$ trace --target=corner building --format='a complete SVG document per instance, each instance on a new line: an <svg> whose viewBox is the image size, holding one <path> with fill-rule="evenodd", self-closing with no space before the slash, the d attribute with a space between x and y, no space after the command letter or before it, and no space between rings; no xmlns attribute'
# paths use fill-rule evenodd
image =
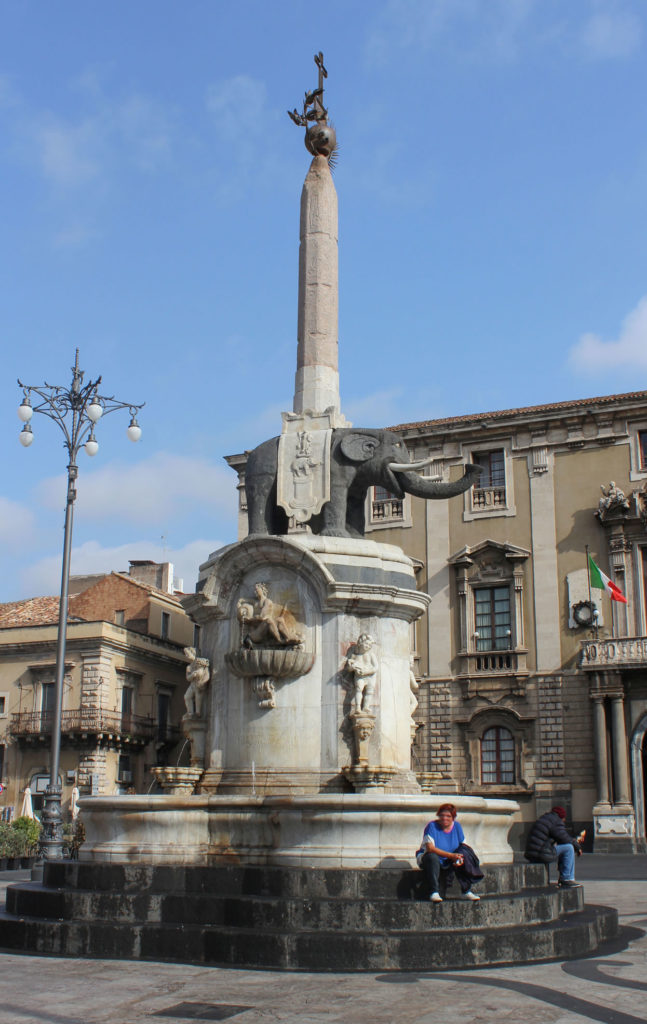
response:
<svg viewBox="0 0 647 1024"><path fill-rule="evenodd" d="M175 764L185 749L179 726L184 707L186 657L183 648L197 640L195 628L184 612L174 587L171 563L131 562L129 572L71 578L61 729L61 780L64 815L69 817L73 787L78 786L81 796L148 791L156 784L151 770L155 765ZM20 813L24 789L30 786L34 808L39 816L50 773L50 747L54 702L58 608L59 597L39 597L0 605L0 777L5 785L0 800L0 816L9 819Z"/></svg>
<svg viewBox="0 0 647 1024"><path fill-rule="evenodd" d="M420 564L419 585L433 598L426 620L419 621L413 643L420 685L417 736L411 753L423 788L515 798L523 810L518 832L555 803L564 805L576 827L587 827L597 850L646 850L647 681L647 392L636 393L400 425L412 458L435 457L429 471L440 480L460 476L462 463L473 461L483 467L480 485L448 502L428 502L374 493L367 514L374 535L400 545ZM589 592L586 547L595 561L628 598L628 605L613 602L600 589Z"/></svg>

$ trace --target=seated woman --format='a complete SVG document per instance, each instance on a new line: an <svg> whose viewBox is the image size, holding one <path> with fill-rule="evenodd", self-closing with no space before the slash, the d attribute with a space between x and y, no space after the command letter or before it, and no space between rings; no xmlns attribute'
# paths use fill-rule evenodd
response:
<svg viewBox="0 0 647 1024"><path fill-rule="evenodd" d="M481 898L473 892L471 888L474 873L466 871L465 854L461 849L465 837L460 823L456 821L457 809L453 804L446 803L440 806L436 813L436 819L429 822L425 827L422 844L416 855L418 865L424 872L431 889L430 900L435 903L443 902L439 891L441 869L453 869L458 877L463 899L477 901Z"/></svg>

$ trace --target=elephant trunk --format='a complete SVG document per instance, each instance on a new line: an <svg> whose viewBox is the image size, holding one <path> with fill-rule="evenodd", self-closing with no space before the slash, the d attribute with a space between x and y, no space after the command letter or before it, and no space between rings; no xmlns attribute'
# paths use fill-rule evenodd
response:
<svg viewBox="0 0 647 1024"><path fill-rule="evenodd" d="M394 474L404 492L425 499L445 499L463 493L478 481L482 470L480 466L469 463L465 465L465 473L459 480L448 483L439 482L421 476L416 472L409 471L405 472L398 471Z"/></svg>

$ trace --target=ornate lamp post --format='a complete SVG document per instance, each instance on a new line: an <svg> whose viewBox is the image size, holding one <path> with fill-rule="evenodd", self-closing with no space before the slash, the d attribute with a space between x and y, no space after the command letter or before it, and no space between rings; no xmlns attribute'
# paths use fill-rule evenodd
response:
<svg viewBox="0 0 647 1024"><path fill-rule="evenodd" d="M121 409L128 409L132 418L126 432L132 442L140 440L141 432L135 414L144 406L115 400L98 393L101 378L83 385L84 372L79 369L79 352L77 348L71 386L67 388L45 383L41 386L25 385L18 379L18 384L23 390L23 400L17 412L24 425L19 437L24 447L30 447L34 438L31 423L33 413L41 413L57 423L63 432L69 457L66 511L57 640L55 691L55 705L51 737L50 780L44 796L42 848L44 860L60 860L63 854L61 800L62 792L59 779L63 685L65 661L72 526L78 469L76 459L82 445L89 456L96 456L99 446L94 434L95 426L103 415Z"/></svg>

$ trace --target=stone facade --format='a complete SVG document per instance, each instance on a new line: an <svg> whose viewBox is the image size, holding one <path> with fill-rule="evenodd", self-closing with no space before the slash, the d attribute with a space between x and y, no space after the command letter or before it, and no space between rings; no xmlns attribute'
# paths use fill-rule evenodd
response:
<svg viewBox="0 0 647 1024"><path fill-rule="evenodd" d="M130 568L136 575L113 573L100 577L72 578L64 681L60 769L64 810L69 804L74 784L82 796L149 790L155 781L150 770L156 765L177 762L183 743L179 727L184 705L186 657L183 648L194 640L194 628L175 594L140 581L138 573L165 569L153 563L138 563ZM0 774L5 788L0 797L0 813L18 815L25 786L30 786L37 814L49 776L49 755L55 674L58 598L37 598L0 606Z"/></svg>
<svg viewBox="0 0 647 1024"><path fill-rule="evenodd" d="M586 826L598 849L645 849L647 821L645 785L647 742L647 391L400 425L412 460L434 457L427 473L439 480L456 480L467 462L477 462L484 468L479 486L446 502L425 502L409 495L400 501L377 490L367 500L367 536L400 546L417 566L417 586L430 597L429 609L416 625L412 645L416 677L420 680L412 763L424 790L511 797L521 804L518 844L532 819L556 802L566 806L574 829ZM603 591L588 591L586 547L595 561L628 598L628 605L612 602ZM245 537L244 454L227 459L238 473L240 497L239 537Z"/></svg>

